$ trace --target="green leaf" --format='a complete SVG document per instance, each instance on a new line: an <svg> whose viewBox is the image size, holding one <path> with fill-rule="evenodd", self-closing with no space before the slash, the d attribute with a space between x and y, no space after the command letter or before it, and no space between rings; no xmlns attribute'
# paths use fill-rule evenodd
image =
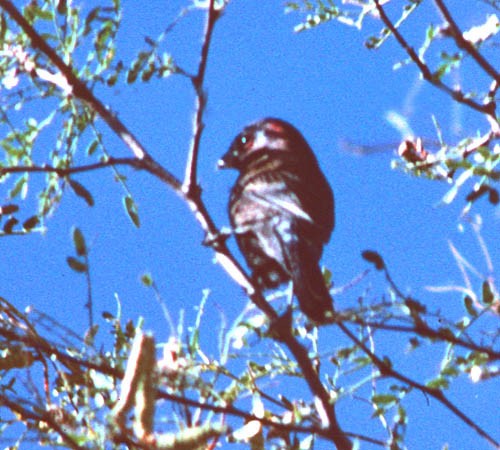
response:
<svg viewBox="0 0 500 450"><path fill-rule="evenodd" d="M482 285L482 298L484 303L487 304L492 304L494 300L494 294L490 285L489 281L484 281Z"/></svg>
<svg viewBox="0 0 500 450"><path fill-rule="evenodd" d="M367 261L373 264L378 271L382 270L385 268L385 264L382 258L377 252L369 250L366 250L362 252L362 257Z"/></svg>
<svg viewBox="0 0 500 450"><path fill-rule="evenodd" d="M67 257L66 259L67 263L72 270L79 273L83 273L87 272L88 268L86 264L73 257Z"/></svg>
<svg viewBox="0 0 500 450"><path fill-rule="evenodd" d="M70 178L68 178L68 182L71 187L77 195L85 200L89 207L90 206L94 206L94 200L92 195L83 185L76 181Z"/></svg>
<svg viewBox="0 0 500 450"><path fill-rule="evenodd" d="M140 220L137 207L134 201L131 196L125 196L123 200L126 211L128 215L132 221L134 225L138 228L140 227Z"/></svg>
<svg viewBox="0 0 500 450"><path fill-rule="evenodd" d="M146 273L141 276L141 281L145 286L150 287L153 285L153 279L151 275L152 274Z"/></svg>
<svg viewBox="0 0 500 450"><path fill-rule="evenodd" d="M441 376L431 381L427 383L426 382L426 386L432 389L436 389L440 390L445 389L449 387L449 382L445 378Z"/></svg>
<svg viewBox="0 0 500 450"><path fill-rule="evenodd" d="M441 370L441 375L445 376L449 376L456 377L459 375L459 372L456 367L452 366L447 366Z"/></svg>
<svg viewBox="0 0 500 450"><path fill-rule="evenodd" d="M389 394L379 394L377 395L373 395L372 398L372 402L378 405L386 405L394 403L398 401L398 399L395 395Z"/></svg>
<svg viewBox="0 0 500 450"><path fill-rule="evenodd" d="M75 227L74 226L72 234L73 240L73 241L76 251L79 256L83 256L87 254L87 250L85 240L83 235L79 228Z"/></svg>
<svg viewBox="0 0 500 450"><path fill-rule="evenodd" d="M99 144L99 140L97 139L96 139L91 142L86 151L86 153L89 157L90 156L94 153L97 148Z"/></svg>
<svg viewBox="0 0 500 450"><path fill-rule="evenodd" d="M28 179L28 176L29 175L25 174L19 178L15 183L12 189L10 190L8 195L11 199L15 197L20 194L22 199L25 199L27 194L28 187L27 183Z"/></svg>

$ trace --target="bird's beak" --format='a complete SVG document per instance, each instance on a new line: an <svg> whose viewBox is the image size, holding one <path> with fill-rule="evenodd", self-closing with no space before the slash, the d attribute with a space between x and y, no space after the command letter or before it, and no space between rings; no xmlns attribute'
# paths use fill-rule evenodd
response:
<svg viewBox="0 0 500 450"><path fill-rule="evenodd" d="M222 158L218 160L217 165L217 169L222 169L227 168L226 162L225 162L224 158Z"/></svg>

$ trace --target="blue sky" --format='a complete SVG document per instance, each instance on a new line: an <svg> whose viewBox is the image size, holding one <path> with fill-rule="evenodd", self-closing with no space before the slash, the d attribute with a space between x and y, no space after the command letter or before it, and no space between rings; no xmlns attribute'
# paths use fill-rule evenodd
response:
<svg viewBox="0 0 500 450"><path fill-rule="evenodd" d="M482 253L470 228L460 217L466 191L450 206L437 206L449 187L444 183L418 179L389 168L401 136L384 118L391 109L405 115L416 134L435 140L432 113L442 126L444 137L452 143L487 126L481 117L453 104L447 97L419 81L414 66L392 71L392 66L406 56L392 39L378 51L367 51L363 40L381 24L367 18L367 30L358 31L333 22L296 35L292 30L302 17L298 14L284 15L281 1L233 0L216 26L205 81L208 99L200 156L199 179L208 208L218 226L228 225L226 206L229 190L237 175L232 171L216 172L216 163L240 129L249 122L265 116L276 116L292 122L310 142L336 194L336 229L324 253L323 263L332 271L335 286L346 285L369 265L359 257L362 250L373 249L382 254L398 285L431 308L440 309L459 319L464 313L460 295L430 294L424 287L464 283L449 248L449 240L483 273L487 273ZM30 305L83 332L87 324L85 280L67 267L66 256L74 254L70 234L72 225L81 228L89 245L95 315L105 310L116 313L116 296L120 298L124 319L145 317L145 328L154 330L158 342L167 340L170 332L154 295L140 284L141 273L151 272L175 322L184 308L187 324L192 322L204 289L210 289L205 323L219 323L221 309L233 321L246 303L245 295L213 261L213 252L200 244L204 236L189 210L173 192L148 175L122 168L139 209L141 228L135 229L120 204L123 192L109 171L86 173L76 178L92 192L97 204L92 208L68 191L55 215L48 222L47 234L1 239L0 294L20 308ZM156 159L181 178L190 141L194 96L189 80L179 75L167 79L97 90L97 94L110 106ZM455 417L417 393L413 395L408 448L438 448L447 441L453 449L489 447ZM118 57L129 59L144 47L144 36L156 37L189 1L123 1L123 26L118 39ZM182 19L163 45L181 67L190 72L196 71L205 13L197 9ZM464 378L449 395L492 432L494 419L484 418L484 411L492 411L495 390L491 383L475 386ZM499 223L499 211L481 199L472 210L484 218L483 234L496 267L500 262L497 240ZM416 47L424 40L424 24L432 17L435 24L439 21L431 1L425 3L402 30ZM382 294L384 285L379 274L371 273L359 288L335 296L338 307L356 306L359 293L366 289L368 299ZM402 356L401 364L426 379L438 370L440 347L429 361L423 353ZM481 2L448 1L449 8L460 7L460 25L483 24L485 7ZM347 430L365 432L356 425L374 420L352 415L348 400L340 407L342 424ZM130 154L101 122L110 154L117 156ZM382 152L360 156L346 150L342 142L387 148ZM334 345L335 333L330 329L322 329L324 343ZM465 83L475 81L474 72L463 71L457 76ZM393 342L382 342L390 353ZM0 185L0 198L5 198L6 190Z"/></svg>

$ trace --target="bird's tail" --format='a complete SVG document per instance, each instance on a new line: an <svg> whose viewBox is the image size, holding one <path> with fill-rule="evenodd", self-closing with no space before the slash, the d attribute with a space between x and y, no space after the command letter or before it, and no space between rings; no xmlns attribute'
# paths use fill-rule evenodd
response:
<svg viewBox="0 0 500 450"><path fill-rule="evenodd" d="M291 275L294 293L298 300L300 308L309 318L318 323L325 323L332 319L334 311L333 306L333 301L326 286L319 264L319 259L321 252L305 239L295 239L287 245L287 262Z"/></svg>
<svg viewBox="0 0 500 450"><path fill-rule="evenodd" d="M318 323L324 323L333 318L333 302L327 288L319 266L316 262L301 268L298 274L293 276L293 288L301 309L309 318Z"/></svg>

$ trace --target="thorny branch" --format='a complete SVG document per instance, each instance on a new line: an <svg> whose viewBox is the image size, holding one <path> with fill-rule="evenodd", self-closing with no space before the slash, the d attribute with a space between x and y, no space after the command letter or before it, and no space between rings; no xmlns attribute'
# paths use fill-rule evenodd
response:
<svg viewBox="0 0 500 450"><path fill-rule="evenodd" d="M45 54L67 80L68 88L73 95L83 101L99 115L133 152L138 161L130 165L147 171L169 185L188 205L203 229L209 237L218 236L218 230L201 199L199 191L193 188L196 184L196 172L197 156L202 129L202 120L204 101L203 84L208 55L209 45L214 26L219 13L214 11L214 0L210 1L205 39L202 49L202 59L197 76L193 82L198 94L198 106L195 121L195 131L188 169L187 192L178 179L153 159L140 143L118 118L94 96L92 92L73 72L27 21L9 0L0 0L0 5L31 39L32 46ZM290 326L280 328L279 337L292 353L301 369L302 373L320 408L326 416L325 436L336 444L337 450L351 450L352 444L337 422L335 408L329 393L319 379L319 375L309 357L307 349L293 336ZM272 323L276 323L279 315L252 284L248 276L229 251L222 239L212 239L217 260L239 285L243 287L252 301L265 313Z"/></svg>

